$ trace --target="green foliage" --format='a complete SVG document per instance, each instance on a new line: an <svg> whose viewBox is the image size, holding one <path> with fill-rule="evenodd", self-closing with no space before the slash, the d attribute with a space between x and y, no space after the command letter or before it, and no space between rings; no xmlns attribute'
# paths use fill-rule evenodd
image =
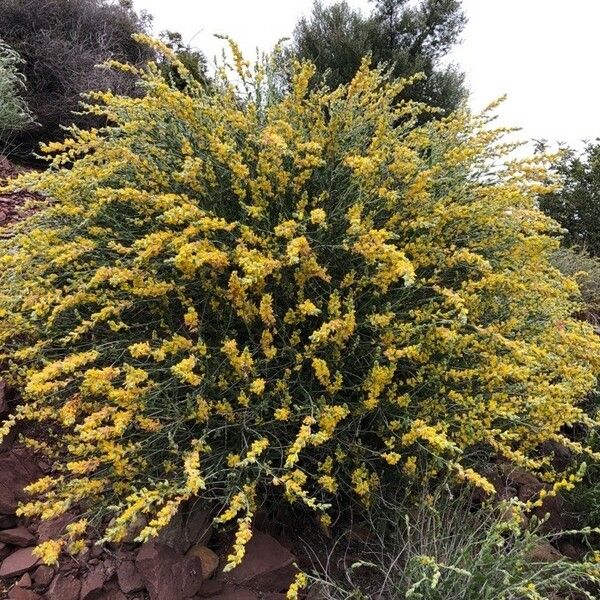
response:
<svg viewBox="0 0 600 600"><path fill-rule="evenodd" d="M567 150L557 168L558 172L565 182L562 189L551 194L545 195L540 199L540 208L561 224L566 231L564 239L565 243L570 246L576 246L593 256L600 256L600 141L588 145L582 154L577 153L573 150Z"/></svg>
<svg viewBox="0 0 600 600"><path fill-rule="evenodd" d="M595 598L588 592L598 589L600 570L591 556L588 562L574 563L565 558L546 561L542 555L552 556L551 542L555 542L559 535L544 535L535 523L524 524L516 505L508 503L481 507L473 505L465 495L453 497L449 489L439 488L431 494L424 494L419 505L407 509L403 501L384 502L378 511L370 511L371 518L363 532L363 541L338 539L330 547L329 560L315 559L311 583L315 596L324 600L365 600L372 598L383 600L538 600L562 597ZM315 551L315 558L323 554Z"/></svg>
<svg viewBox="0 0 600 600"><path fill-rule="evenodd" d="M363 63L349 85L333 90L309 88L315 66L296 63L287 94L273 93L272 61L250 67L233 44L234 76L221 68L212 86L199 85L170 48L158 45L187 84L184 89L154 65L133 71L142 79L144 95L129 98L108 92L91 94L87 109L111 124L91 131L71 128L72 139L48 145L51 169L21 176L13 185L50 195L54 204L20 225L11 241L0 241L0 360L10 381L23 390L22 403L0 430L0 437L20 420L41 421L43 438L29 442L51 454L56 471L28 488L38 495L19 509L22 515L52 518L78 505L98 528L110 520L106 538L121 541L143 513L147 522L138 539L153 537L187 499L199 498L219 510L218 523L237 521L238 529L229 567L240 562L257 507L272 497L315 510L324 523L438 472L492 493L496 490L486 478L486 460L494 455L535 471L559 488L572 486L574 474L557 472L538 449L545 440L563 441L562 427L589 419L579 405L600 371L600 343L589 326L572 318L578 288L549 262L558 245L554 222L536 208L536 198L548 177L546 157L508 161L501 131L491 130L492 114L473 115L467 110L418 125L423 107L397 99L407 84ZM52 562L61 543L37 550Z"/></svg>
<svg viewBox="0 0 600 600"><path fill-rule="evenodd" d="M553 264L566 276L576 278L581 292L583 304L586 306L582 312L585 317L592 322L600 325L600 259L573 248L560 248L552 257Z"/></svg>
<svg viewBox="0 0 600 600"><path fill-rule="evenodd" d="M129 3L106 0L1 0L0 5L0 35L23 59L22 69L28 83L25 99L41 126L25 129L14 140L14 148L28 155L37 149L38 142L61 138L63 134L60 126L76 123L82 126L88 126L97 122L72 113L79 109L80 94L91 90L110 89L126 94L135 93L135 80L129 75L95 67L111 58L139 64L154 55L132 39L132 34L147 29L148 20L134 12Z"/></svg>
<svg viewBox="0 0 600 600"><path fill-rule="evenodd" d="M176 57L184 66L193 79L204 85L208 85L209 79L207 68L207 61L205 55L198 49L184 43L180 33L171 31L166 31L161 34L161 40L174 52ZM168 60L161 60L159 56L159 63L164 76L169 79L172 79L179 88L185 88L186 82L179 75L177 71Z"/></svg>
<svg viewBox="0 0 600 600"><path fill-rule="evenodd" d="M22 65L22 61L16 52L9 47L0 39L0 136L7 136L28 126L33 123L33 117L23 97L26 84L25 77L19 73L19 69Z"/></svg>
<svg viewBox="0 0 600 600"><path fill-rule="evenodd" d="M389 65L395 77L407 77L423 72L427 79L417 82L405 91L404 97L419 101L442 109L447 112L458 107L466 94L463 84L463 76L455 67L442 65L441 60L457 41L465 22L458 0L423 0L417 5L412 5L403 0L377 0L370 17L350 7L346 0L326 6L316 0L309 18L302 18L296 27L293 40L293 52L296 57L310 60L316 65L318 75L332 88L350 81L366 55L371 55L374 65Z"/></svg>
<svg viewBox="0 0 600 600"><path fill-rule="evenodd" d="M552 256L552 261L563 274L577 279L582 295L583 305L578 311L578 316L588 321L594 325L597 333L600 334L600 259L589 255L572 248L561 248ZM567 499L580 525L587 527L600 527L600 463L597 457L587 462L588 466L584 478L578 486L566 494ZM596 452L600 452L600 437L597 429L591 428L577 432L582 442ZM600 389L591 392L586 401L586 410L593 417L597 418L600 405Z"/></svg>

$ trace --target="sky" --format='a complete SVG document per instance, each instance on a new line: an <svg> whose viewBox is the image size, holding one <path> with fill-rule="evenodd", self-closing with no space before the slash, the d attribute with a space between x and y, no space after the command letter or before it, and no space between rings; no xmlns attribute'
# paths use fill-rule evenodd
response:
<svg viewBox="0 0 600 600"><path fill-rule="evenodd" d="M600 0L462 0L468 20L461 42L448 58L466 73L468 87L471 93L470 104L477 111L504 93L509 97L499 110L499 124L522 127L521 136L525 139L544 139L580 147L583 140L592 140L600 136L600 80L597 75L597 62L600 57ZM168 29L182 32L185 41L203 50L209 58L221 54L222 44L213 34L226 34L236 40L248 57L254 57L257 48L267 52L281 37L289 37L299 17L310 12L312 0L215 0L204 2L197 0L133 0L136 9L145 9L153 15L155 33ZM348 0L351 5L364 10L369 10L369 0Z"/></svg>

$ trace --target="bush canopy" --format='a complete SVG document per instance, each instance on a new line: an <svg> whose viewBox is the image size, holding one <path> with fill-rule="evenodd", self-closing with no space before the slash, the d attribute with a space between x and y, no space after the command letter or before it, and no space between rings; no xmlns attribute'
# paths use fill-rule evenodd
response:
<svg viewBox="0 0 600 600"><path fill-rule="evenodd" d="M122 67L143 78L144 96L135 99L104 92L90 94L86 112L110 123L101 129L71 129L69 140L48 145L50 169L24 175L14 184L52 197L53 204L18 226L14 238L0 242L0 358L11 381L23 390L22 403L1 430L5 433L20 419L44 423L40 437L28 442L53 457L56 470L28 488L36 497L21 507L21 514L51 519L77 505L84 513L65 538L40 546L46 560L52 562L62 547L113 516L104 538L119 541L145 516L139 541L158 533L187 498L200 498L216 507L219 524L237 520L238 530L229 568L240 562L256 507L274 493L315 510L326 525L348 507L367 505L384 490L442 472L493 493L485 468L490 457L499 457L543 475L556 489L570 485L575 475L554 473L550 459L537 450L544 441L555 440L580 453L586 450L562 436L563 426L591 420L578 405L594 385L600 365L599 341L588 325L570 318L578 306L578 286L552 266L548 258L558 245L556 224L535 207L549 176L542 156L523 161L506 160L501 130L490 129L491 114L473 115L462 109L449 117L419 125L422 105L396 100L408 82L391 79L364 61L351 83L332 91L308 86L315 69L310 63L296 63L289 92L277 90L269 61L250 67L232 43L236 74L221 69L208 90L188 76L167 47L161 47L189 85L172 87L157 68Z"/></svg>

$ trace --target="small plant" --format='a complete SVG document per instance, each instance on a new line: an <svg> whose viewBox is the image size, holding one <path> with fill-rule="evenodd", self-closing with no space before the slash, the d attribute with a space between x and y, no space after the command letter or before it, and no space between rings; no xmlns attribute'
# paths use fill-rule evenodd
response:
<svg viewBox="0 0 600 600"><path fill-rule="evenodd" d="M19 419L44 422L44 438L28 442L52 456L56 471L28 488L36 497L20 508L20 514L50 519L77 505L85 514L64 538L39 549L49 562L62 548L112 516L105 538L120 541L143 514L148 522L137 539L152 538L190 496L214 503L218 523L237 522L238 532L228 569L241 562L256 507L271 493L312 508L325 524L354 504L367 508L375 496L441 472L494 493L485 475L485 462L496 455L539 473L557 489L572 486L576 475L556 473L537 447L546 440L557 440L581 454L587 450L560 435L563 425L590 420L578 404L595 383L600 364L600 344L589 325L570 318L578 303L577 286L549 263L556 246L556 225L535 207L548 175L544 156L520 162L505 159L502 132L489 129L490 113L475 117L466 110L420 126L421 105L396 101L407 82L393 80L365 61L350 84L332 91L308 87L315 68L309 63L295 64L289 93L276 88L271 60L251 68L232 43L236 74L232 81L224 67L208 89L194 80L169 48L156 44L180 72L176 87L153 64L145 70L121 65L143 80L143 96L134 99L107 92L90 94L87 110L110 123L101 129L71 129L71 139L45 147L51 158L47 173L23 175L14 185L47 194L55 200L51 207L20 225L15 238L0 242L0 355L6 376L23 390L23 402L0 432L7 432Z"/></svg>
<svg viewBox="0 0 600 600"><path fill-rule="evenodd" d="M25 77L18 71L23 63L19 55L0 39L0 136L6 136L33 124L33 117L23 97L26 85Z"/></svg>
<svg viewBox="0 0 600 600"><path fill-rule="evenodd" d="M600 569L593 554L581 563L571 562L554 550L551 544L558 536L543 535L535 523L524 525L519 507L513 503L501 503L495 506L476 507L465 494L454 498L447 489L439 488L431 494L424 494L419 504L407 511L402 502L387 503L385 510L370 512L367 533L361 542L342 537L331 548L326 561L315 559L310 585L321 600L366 600L370 598L381 600L538 600L562 597L595 598L589 590L597 590L600 581Z"/></svg>

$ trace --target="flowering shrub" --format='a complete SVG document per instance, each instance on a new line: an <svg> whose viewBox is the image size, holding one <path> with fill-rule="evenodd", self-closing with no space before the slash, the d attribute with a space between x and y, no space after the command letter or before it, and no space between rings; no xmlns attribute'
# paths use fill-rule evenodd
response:
<svg viewBox="0 0 600 600"><path fill-rule="evenodd" d="M367 506L376 492L442 470L491 492L479 459L494 454L536 471L558 486L567 485L536 450L544 440L557 440L580 452L586 451L561 436L563 425L589 420L577 404L593 386L600 363L599 344L586 324L571 319L578 287L549 264L548 256L556 247L554 223L535 208L535 198L547 177L543 158L521 162L503 161L502 132L489 129L490 117L461 113L418 127L422 106L395 101L406 82L390 80L365 62L348 87L308 92L311 64L296 65L289 93L279 93L269 64L250 68L233 46L238 75L230 80L224 68L210 91L190 82L186 90L173 89L154 66L140 73L146 93L140 99L93 93L87 111L108 117L109 125L99 130L73 130L69 140L47 146L52 165L46 173L25 175L15 184L52 196L54 205L23 223L13 239L3 242L0 263L0 352L11 380L23 389L23 402L2 431L20 419L46 423L42 438L28 441L54 457L55 472L30 486L34 499L20 508L22 514L51 518L78 504L87 519L72 524L68 536L43 548L53 560L70 537L76 550L87 528L112 515L105 538L119 541L144 513L147 525L139 534L140 541L156 534L187 498L200 497L219 506L218 523L238 522L230 568L241 560L256 506L270 488L317 511L325 523L353 498Z"/></svg>

